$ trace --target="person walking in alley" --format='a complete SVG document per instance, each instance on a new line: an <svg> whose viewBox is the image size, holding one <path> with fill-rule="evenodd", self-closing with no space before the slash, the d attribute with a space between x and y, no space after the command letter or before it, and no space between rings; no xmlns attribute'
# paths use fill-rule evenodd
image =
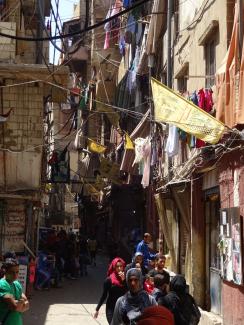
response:
<svg viewBox="0 0 244 325"><path fill-rule="evenodd" d="M125 275L129 269L134 268L140 268L142 272L142 275L145 276L147 272L147 270L145 266L144 267L143 258L144 260L143 255L141 252L136 252L132 260L132 263L127 264L125 270Z"/></svg>
<svg viewBox="0 0 244 325"><path fill-rule="evenodd" d="M152 295L160 306L164 304L164 298L167 294L168 292L169 278L166 276L162 274L156 274L154 278L154 290L152 291Z"/></svg>
<svg viewBox="0 0 244 325"><path fill-rule="evenodd" d="M88 244L86 239L85 236L80 236L79 239L79 258L80 272L80 276L87 276L88 274L87 269L87 265L89 260L88 253Z"/></svg>
<svg viewBox="0 0 244 325"><path fill-rule="evenodd" d="M194 325L198 324L200 320L201 314L196 303L194 299L191 295L186 292L187 290L186 281L183 275L177 275L170 281L170 292L164 297L163 301L163 305L171 311L174 315L175 325Z"/></svg>
<svg viewBox="0 0 244 325"><path fill-rule="evenodd" d="M107 298L106 305L106 317L109 324L111 323L116 302L118 298L124 295L127 290L125 279L125 275L124 271L125 267L125 263L123 259L116 257L111 263L108 270L108 277L105 279L103 287L103 292L95 311L94 318L98 318L99 310L100 308Z"/></svg>
<svg viewBox="0 0 244 325"><path fill-rule="evenodd" d="M126 277L126 281L129 291L124 295L118 299L116 303L112 321L111 325L130 324L135 324L138 319L141 315L145 308L150 306L157 305L156 300L145 291L143 289L143 279L142 272L136 268L133 268L127 271Z"/></svg>
<svg viewBox="0 0 244 325"><path fill-rule="evenodd" d="M147 268L149 264L149 261L156 257L156 254L151 253L148 246L150 244L151 240L151 235L149 233L145 233L142 241L138 243L137 247L136 248L136 252L141 252L143 254L144 260L144 264Z"/></svg>
<svg viewBox="0 0 244 325"><path fill-rule="evenodd" d="M166 260L166 258L165 256L161 254L157 254L156 256L155 263L155 268L149 271L149 276L154 278L157 274L161 274L165 276L167 279L169 285L170 279L170 274L164 269Z"/></svg>
<svg viewBox="0 0 244 325"><path fill-rule="evenodd" d="M3 264L3 268L5 273L5 277L0 280L0 323L6 325L23 325L22 319L22 315L21 314L29 309L29 303L26 297L23 293L21 284L17 280L19 272L19 265L17 260L12 258L8 258Z"/></svg>
<svg viewBox="0 0 244 325"><path fill-rule="evenodd" d="M88 247L90 255L91 261L91 265L97 266L96 265L96 261L97 245L97 239L96 241L95 237L90 238L92 239L88 239L87 244L88 242Z"/></svg>

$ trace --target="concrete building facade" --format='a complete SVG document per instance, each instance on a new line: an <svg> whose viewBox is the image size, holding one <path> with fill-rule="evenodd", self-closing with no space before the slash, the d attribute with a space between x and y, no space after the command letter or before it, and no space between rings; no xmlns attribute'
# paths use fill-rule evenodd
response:
<svg viewBox="0 0 244 325"><path fill-rule="evenodd" d="M44 142L45 107L52 93L52 101L60 101L60 92L54 87L47 83L52 82L54 77L59 85L65 85L67 81L67 68L60 68L57 72L53 69L50 77L50 67L43 62L49 62L49 42L45 41L37 46L37 42L26 42L22 40L11 39L7 37L1 36L0 41L0 109L1 115L6 117L0 124L0 186L1 220L0 232L1 244L0 250L2 254L8 251L14 251L18 253L24 253L24 243L28 245L34 252L37 247L37 231L39 222L43 213L45 199L44 190L45 162L43 158L47 149ZM33 14L32 2L26 1L23 6L10 0L5 1L1 12L0 25L1 32L9 35L27 37L35 37L38 29L37 16ZM49 16L50 2L44 1L44 15ZM37 60L41 53L41 62Z"/></svg>

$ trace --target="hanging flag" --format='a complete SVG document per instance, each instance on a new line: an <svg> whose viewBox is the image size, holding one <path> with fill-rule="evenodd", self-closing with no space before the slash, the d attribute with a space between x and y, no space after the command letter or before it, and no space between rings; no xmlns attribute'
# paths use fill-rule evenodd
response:
<svg viewBox="0 0 244 325"><path fill-rule="evenodd" d="M6 122L10 114L13 109L12 108L5 114L0 114L0 123Z"/></svg>
<svg viewBox="0 0 244 325"><path fill-rule="evenodd" d="M100 169L100 173L102 177L107 178L113 183L118 185L121 183L119 179L120 167L120 165L109 160L105 158L102 158L101 160Z"/></svg>
<svg viewBox="0 0 244 325"><path fill-rule="evenodd" d="M96 107L97 111L105 113L111 124L117 128L119 128L119 123L120 117L119 113L114 110L113 107L104 104L104 103L97 101L96 103Z"/></svg>
<svg viewBox="0 0 244 325"><path fill-rule="evenodd" d="M127 133L125 131L125 144L126 142L125 146L126 150L134 150L134 145L131 139Z"/></svg>
<svg viewBox="0 0 244 325"><path fill-rule="evenodd" d="M164 122L172 124L178 127L188 133L193 135L197 138L209 143L214 144L218 142L224 133L225 125L212 116L181 96L176 93L155 79L151 77L151 82L155 112L155 120L159 122Z"/></svg>
<svg viewBox="0 0 244 325"><path fill-rule="evenodd" d="M89 138L88 139L88 150L95 153L101 154L105 152L106 148L106 147L102 145L97 143L93 140Z"/></svg>

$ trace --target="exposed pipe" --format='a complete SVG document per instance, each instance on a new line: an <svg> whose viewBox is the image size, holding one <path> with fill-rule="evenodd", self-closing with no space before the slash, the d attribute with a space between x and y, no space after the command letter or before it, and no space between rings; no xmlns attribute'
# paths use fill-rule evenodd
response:
<svg viewBox="0 0 244 325"><path fill-rule="evenodd" d="M171 20L173 12L173 0L168 0L167 17L167 32L168 36L167 43L167 86L170 88L172 88L172 64L171 47L172 35Z"/></svg>
<svg viewBox="0 0 244 325"><path fill-rule="evenodd" d="M171 20L173 12L173 0L168 0L167 13L167 32L168 36L167 41L167 86L170 88L172 88L172 52L171 47L172 39L172 35ZM170 181L172 177L172 158L168 158L168 181ZM167 127L168 133L169 131L169 127Z"/></svg>

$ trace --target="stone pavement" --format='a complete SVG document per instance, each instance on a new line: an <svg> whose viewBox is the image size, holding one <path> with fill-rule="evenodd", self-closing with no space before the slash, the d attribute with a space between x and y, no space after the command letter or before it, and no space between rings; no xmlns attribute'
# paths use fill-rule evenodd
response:
<svg viewBox="0 0 244 325"><path fill-rule="evenodd" d="M97 260L97 267L88 266L88 276L75 280L71 280L65 279L60 289L52 289L49 291L35 291L30 302L30 309L24 316L24 325L88 325L97 324L106 325L107 323L105 313L105 305L102 306L97 321L92 316L94 313L96 305L100 297L102 290L103 282L105 278L108 262L107 258L99 256Z"/></svg>

